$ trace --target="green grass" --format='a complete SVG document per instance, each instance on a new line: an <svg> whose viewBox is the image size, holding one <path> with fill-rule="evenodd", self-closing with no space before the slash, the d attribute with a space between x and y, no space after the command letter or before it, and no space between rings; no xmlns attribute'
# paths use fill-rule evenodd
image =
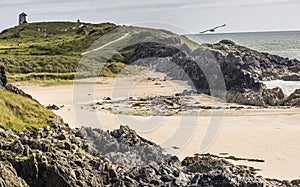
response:
<svg viewBox="0 0 300 187"><path fill-rule="evenodd" d="M4 90L0 89L0 120L1 126L5 129L11 129L15 131L23 131L32 132L35 130L52 124L52 120L55 115L50 111L41 106L40 104L33 100Z"/></svg>
<svg viewBox="0 0 300 187"><path fill-rule="evenodd" d="M102 63L100 67L95 68L91 71L88 71L88 69L82 69L77 72L61 73L34 73L34 72L26 74L14 74L8 73L7 76L9 81L14 83L21 84L26 84L30 83L33 84L37 84L49 86L54 85L69 85L74 83L74 80L79 79L102 76L103 77L114 77L126 75L138 75L146 68L132 65L127 65L123 63L119 62L109 62L107 63ZM85 83L79 82L74 84L83 84Z"/></svg>
<svg viewBox="0 0 300 187"><path fill-rule="evenodd" d="M119 52L122 48L140 42L140 40L149 36L159 39L167 39L165 41L177 41L186 45L193 50L199 47L198 44L190 40L186 36L181 36L165 30L137 27L129 27L125 26L121 27L111 23L91 24L87 23L67 22L40 22L38 23L31 23L18 26L5 30L0 33L0 65L4 66L7 72L9 81L13 82L20 81L31 82L40 81L46 81L53 79L58 82L65 84L65 80L73 80L73 79L99 76L112 77L118 76L118 74L125 74L136 73L139 71L128 71L123 63L127 63L125 58L127 53L131 50ZM129 35L123 39L113 43L100 51L88 53L90 55L81 55L87 51L102 46L125 35Z"/></svg>
<svg viewBox="0 0 300 187"><path fill-rule="evenodd" d="M191 40L185 36L180 36L181 42L182 44L186 44L191 50L194 50L200 47L201 46L197 43Z"/></svg>
<svg viewBox="0 0 300 187"><path fill-rule="evenodd" d="M30 73L28 74L8 74L7 76L9 81L11 82L30 81L32 80L33 82L36 81L41 81L54 80L52 81L61 80L70 80L74 79L75 75L75 73ZM83 77L84 79L84 75L82 75Z"/></svg>
<svg viewBox="0 0 300 187"><path fill-rule="evenodd" d="M85 75L82 77L89 77L97 75L98 72L95 71L99 65L99 59L92 59L87 63L79 64L82 57L81 54L87 50L97 39L106 33L118 27L114 24L108 23L95 24L71 22L41 22L39 23L32 23L14 27L3 31L0 35L0 65L3 65L8 73L10 81L26 81L35 79L46 80L53 78L65 80L66 79L70 80L74 79L74 75L79 69L79 73Z"/></svg>
<svg viewBox="0 0 300 187"><path fill-rule="evenodd" d="M19 55L79 55L91 46L95 40L96 40L102 35L116 28L117 26L110 23L94 24L71 22L40 22L38 23L34 23L26 24L5 30L0 34L0 54Z"/></svg>
<svg viewBox="0 0 300 187"><path fill-rule="evenodd" d="M80 56L73 55L75 56L52 55L39 55L41 56L33 55L5 55L1 54L0 57L0 65L4 66L7 72L15 74L39 73L62 73L75 72L78 66L78 64L81 58L80 59Z"/></svg>

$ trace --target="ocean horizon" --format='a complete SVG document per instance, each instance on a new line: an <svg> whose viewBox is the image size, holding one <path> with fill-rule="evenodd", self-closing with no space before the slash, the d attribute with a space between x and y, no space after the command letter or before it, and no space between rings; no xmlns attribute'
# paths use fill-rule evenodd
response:
<svg viewBox="0 0 300 187"><path fill-rule="evenodd" d="M197 34L185 35L189 37L189 38L194 39L201 43L216 43L224 39L227 39L233 41L237 44L262 52L267 52L271 54L279 55L287 58L294 59L300 59L300 31L294 30L296 31L271 31L249 32L222 33Z"/></svg>

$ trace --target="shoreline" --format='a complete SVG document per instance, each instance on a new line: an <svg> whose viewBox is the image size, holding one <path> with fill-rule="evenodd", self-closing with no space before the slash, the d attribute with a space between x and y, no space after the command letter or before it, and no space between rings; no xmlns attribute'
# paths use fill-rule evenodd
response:
<svg viewBox="0 0 300 187"><path fill-rule="evenodd" d="M210 153L215 155L222 156L220 153L226 153L230 156L241 158L264 160L266 162L251 162L244 160L235 161L229 160L233 164L239 164L253 167L260 170L257 174L269 178L275 178L285 180L290 180L298 178L297 173L300 169L297 164L300 160L300 150L297 145L299 145L300 141L297 134L300 130L300 126L298 122L300 118L300 108L281 108L271 108L239 109L241 110L230 109L224 110L223 120L218 134L213 143L204 153ZM107 130L117 129L121 125L127 125L136 130L139 135L160 145L169 153L175 153L180 159L200 153L199 148L207 128L212 125L210 122L212 118L210 110L202 110L197 114L182 116L142 116L116 115L99 111L96 112L83 109L79 105L74 107L73 103L74 89L73 85L48 87L30 86L20 87L26 92L30 94L43 105L54 104L59 106L64 105L64 107L54 112L62 117L71 127L90 126L94 128L101 128ZM143 96L148 92L153 92L154 83L157 81L163 85L155 90L156 95L174 94L187 87L182 83L157 80L153 81L141 80L131 88L131 94L138 96ZM112 95L114 86L114 80L105 78L105 84L99 85L94 85L94 93L89 92L90 85L81 85L83 91L79 94L84 100L90 93L95 99ZM182 136L182 141L178 140L174 135L179 129L181 134L188 134L188 136ZM129 79L122 79L120 83L128 84ZM183 126L180 122L188 123Z"/></svg>

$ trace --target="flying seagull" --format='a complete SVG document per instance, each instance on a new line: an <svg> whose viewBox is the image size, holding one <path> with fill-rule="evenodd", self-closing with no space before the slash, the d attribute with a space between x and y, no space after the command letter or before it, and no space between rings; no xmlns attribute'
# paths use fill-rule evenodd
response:
<svg viewBox="0 0 300 187"><path fill-rule="evenodd" d="M209 32L213 32L217 29L223 27L227 26L225 25L227 24L222 24L224 25L213 27L215 28L210 29L200 32L201 34L204 33Z"/></svg>

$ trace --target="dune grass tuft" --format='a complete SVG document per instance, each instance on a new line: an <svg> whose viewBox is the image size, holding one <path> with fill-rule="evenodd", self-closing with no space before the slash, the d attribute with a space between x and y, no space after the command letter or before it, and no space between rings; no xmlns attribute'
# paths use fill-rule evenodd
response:
<svg viewBox="0 0 300 187"><path fill-rule="evenodd" d="M24 97L20 95L15 94L2 89L0 89L0 121L2 128L7 129L11 129L15 131L23 131L32 132L39 128L41 128L52 124L55 114L53 113L42 106L37 102L29 98Z"/></svg>

